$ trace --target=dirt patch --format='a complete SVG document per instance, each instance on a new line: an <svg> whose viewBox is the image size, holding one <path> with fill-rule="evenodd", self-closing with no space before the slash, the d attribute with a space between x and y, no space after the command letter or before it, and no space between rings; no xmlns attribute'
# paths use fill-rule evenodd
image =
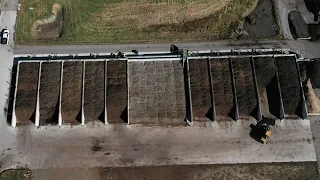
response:
<svg viewBox="0 0 320 180"><path fill-rule="evenodd" d="M296 61L294 57L278 57L275 61L277 68L279 77L279 81L280 85L284 109L285 114L289 115L293 115L298 114L298 108L300 101L300 85L298 77L298 73L295 62Z"/></svg>
<svg viewBox="0 0 320 180"><path fill-rule="evenodd" d="M183 180L187 179L191 180L220 179L236 180L243 179L262 180L287 179L297 180L306 179L311 179L315 180L319 178L316 162L300 162L296 163L274 163L248 164L204 165L187 165L165 166L137 167L104 168L100 170L100 176L98 179L102 180L111 179L128 179L132 180L149 179L157 180L168 179Z"/></svg>
<svg viewBox="0 0 320 180"><path fill-rule="evenodd" d="M236 164L214 165L181 165L163 166L121 167L111 168L71 169L66 168L60 169L48 169L32 170L32 178L35 180L41 180L45 179L50 180L64 179L91 180L108 180L112 179L123 180L162 180L166 179L183 180L206 180L210 179L221 180L249 180L300 180L304 179L311 180L315 180L319 179L318 171L316 162L294 162L290 163L271 163L249 164Z"/></svg>
<svg viewBox="0 0 320 180"><path fill-rule="evenodd" d="M215 0L211 1L205 0L194 0L187 3L183 3L178 1L151 3L149 1L145 1L141 0L140 3L129 1L122 2L120 3L107 5L100 14L96 15L99 17L99 21L109 22L111 26L120 27L137 26L139 29L153 25L170 24L179 24L185 22L203 18L210 15L215 13L225 7L231 0Z"/></svg>
<svg viewBox="0 0 320 180"><path fill-rule="evenodd" d="M51 124L57 124L58 122L59 104L59 97L61 73L61 63L53 62L43 62L41 66L40 88L39 92L40 112L40 125Z"/></svg>
<svg viewBox="0 0 320 180"><path fill-rule="evenodd" d="M216 112L217 117L217 121L222 120L230 120L229 115L234 105L233 100L234 98L232 88L232 83L230 70L229 59L211 59L211 64L212 78L214 97Z"/></svg>
<svg viewBox="0 0 320 180"><path fill-rule="evenodd" d="M257 5L253 12L247 16L245 21L244 23L244 27L245 31L249 34L249 37L259 38L274 37L278 35L279 33L279 27L278 23L276 19L275 12L274 0L259 0Z"/></svg>
<svg viewBox="0 0 320 180"><path fill-rule="evenodd" d="M256 114L257 101L253 77L252 66L250 60L250 58L233 58L232 60L233 64L234 74L235 83L237 99L239 114L240 118L251 116L255 116Z"/></svg>
<svg viewBox="0 0 320 180"><path fill-rule="evenodd" d="M63 69L63 77L62 92L61 107L62 119L62 123L66 124L70 124L72 125L81 123L81 111L82 101L81 103L82 95L82 66L83 62L77 61L79 62L64 62Z"/></svg>
<svg viewBox="0 0 320 180"><path fill-rule="evenodd" d="M19 66L19 72L17 90L15 109L17 121L17 125L22 125L29 124L30 120L34 122L35 120L35 112L36 106L38 78L39 70L40 63L20 63Z"/></svg>
<svg viewBox="0 0 320 180"><path fill-rule="evenodd" d="M105 83L104 84L105 70L105 62L103 61L86 61L85 64L85 72L84 93L84 110L85 122L94 121L95 121L99 120L104 122L104 95L105 87L104 89Z"/></svg>
<svg viewBox="0 0 320 180"><path fill-rule="evenodd" d="M320 59L315 59L310 66L310 68L308 68L308 73L310 77L312 86L315 90L315 88L320 88L320 77L319 79L320 75Z"/></svg>
<svg viewBox="0 0 320 180"><path fill-rule="evenodd" d="M59 38L62 31L63 25L63 13L62 6L59 4L54 4L52 7L52 16L46 19L40 20L38 20L33 24L31 32L32 37L37 40L42 39L54 39Z"/></svg>
<svg viewBox="0 0 320 180"><path fill-rule="evenodd" d="M189 60L189 64L190 80L191 89L192 105L193 117L195 121L200 120L208 120L207 115L208 117L208 112L209 112L212 105L211 102L210 83L209 74L208 63L208 59L198 59L194 60Z"/></svg>
<svg viewBox="0 0 320 180"><path fill-rule="evenodd" d="M305 95L306 101L308 112L309 113L320 113L320 100L318 96L316 95L315 91L312 87L310 80L308 80L305 87Z"/></svg>
<svg viewBox="0 0 320 180"><path fill-rule="evenodd" d="M129 69L129 104L130 102L129 120L131 124L149 124L172 125L181 125L185 124L184 119L186 115L184 86L183 69L182 65L180 61L145 61L141 62L130 62L128 67Z"/></svg>
<svg viewBox="0 0 320 180"><path fill-rule="evenodd" d="M91 150L95 152L103 150L102 149L102 147L100 145L101 142L97 140L94 142L94 144L91 149Z"/></svg>
<svg viewBox="0 0 320 180"><path fill-rule="evenodd" d="M107 76L106 83L107 81L106 94L107 117L108 124L109 123L120 123L127 122L127 73L126 71L127 61L107 61Z"/></svg>
<svg viewBox="0 0 320 180"><path fill-rule="evenodd" d="M278 87L276 73L277 71L276 66L272 57L257 57L259 58L254 58L255 69L256 71L257 83L259 91L259 98L261 107L262 115L265 117L269 118L273 118L273 116L279 117L280 107L280 92Z"/></svg>

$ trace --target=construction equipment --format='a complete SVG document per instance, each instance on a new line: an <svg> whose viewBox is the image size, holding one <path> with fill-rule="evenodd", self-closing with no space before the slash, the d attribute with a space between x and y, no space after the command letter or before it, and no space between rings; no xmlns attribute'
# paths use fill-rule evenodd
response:
<svg viewBox="0 0 320 180"><path fill-rule="evenodd" d="M270 125L266 123L260 124L261 123L257 123L257 125L251 124L250 127L252 128L250 134L250 136L256 140L257 141L261 143L265 144L270 136L271 136L272 132Z"/></svg>

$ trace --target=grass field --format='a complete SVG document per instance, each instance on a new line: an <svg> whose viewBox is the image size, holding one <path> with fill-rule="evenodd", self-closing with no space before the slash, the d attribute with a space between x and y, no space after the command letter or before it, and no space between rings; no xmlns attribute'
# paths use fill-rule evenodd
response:
<svg viewBox="0 0 320 180"><path fill-rule="evenodd" d="M7 170L1 173L0 174L0 180L31 180L29 179L31 178L25 175L29 174L30 177L30 173L30 171L29 170L19 169L14 169L12 170Z"/></svg>
<svg viewBox="0 0 320 180"><path fill-rule="evenodd" d="M18 14L16 36L16 42L19 44L63 44L86 43L123 43L164 42L171 42L206 41L232 38L235 30L247 14L253 10L257 0L130 0L46 0L20 0L21 8ZM64 9L64 27L61 39L50 41L35 41L31 39L30 33L32 25L37 19L41 19L49 17L51 13L51 8L54 3L61 3Z"/></svg>

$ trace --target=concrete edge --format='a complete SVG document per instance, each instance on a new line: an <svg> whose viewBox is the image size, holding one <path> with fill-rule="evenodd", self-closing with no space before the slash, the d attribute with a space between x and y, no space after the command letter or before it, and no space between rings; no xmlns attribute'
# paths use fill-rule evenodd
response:
<svg viewBox="0 0 320 180"><path fill-rule="evenodd" d="M13 107L12 112L11 125L12 127L16 127L17 122L15 109L16 103L17 89L18 85L19 73L20 63L22 62L18 62L17 66L16 79L15 86L14 97L13 104L12 109Z"/></svg>

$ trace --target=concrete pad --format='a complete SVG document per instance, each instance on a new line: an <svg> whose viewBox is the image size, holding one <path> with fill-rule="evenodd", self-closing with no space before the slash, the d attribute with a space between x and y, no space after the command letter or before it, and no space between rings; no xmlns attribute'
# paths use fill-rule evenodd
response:
<svg viewBox="0 0 320 180"><path fill-rule="evenodd" d="M50 127L37 129L34 127L17 127L16 145L10 151L14 156L11 166L19 165L34 169L56 168L97 167L132 166L164 165L183 164L214 164L237 163L284 162L309 161L316 161L316 155L314 149L309 120L285 120L280 123L278 122L273 128L273 133L268 144L261 144L252 139L249 135L250 131L249 124L256 121L240 120L236 122L231 121L215 123L214 126L200 127L159 127L155 126L144 127L136 125L116 125L88 127L82 128L64 128Z"/></svg>
<svg viewBox="0 0 320 180"><path fill-rule="evenodd" d="M318 168L320 171L320 116L310 116L310 122L312 133L313 139L315 150L316 155L318 164Z"/></svg>

